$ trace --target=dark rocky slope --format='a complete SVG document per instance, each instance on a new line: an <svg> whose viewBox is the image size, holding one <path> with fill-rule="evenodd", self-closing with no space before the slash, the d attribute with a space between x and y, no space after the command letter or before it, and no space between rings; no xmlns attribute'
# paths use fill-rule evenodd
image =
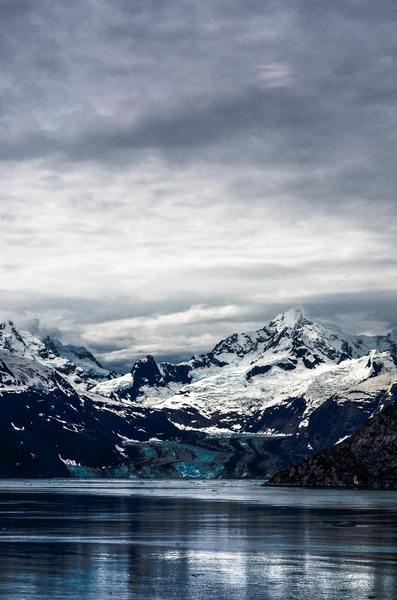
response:
<svg viewBox="0 0 397 600"><path fill-rule="evenodd" d="M285 469L274 476L264 485L318 487L390 489L397 489L397 385L394 385L390 391L392 403L384 408L367 422L363 427L349 438L327 450L313 456L303 462Z"/></svg>

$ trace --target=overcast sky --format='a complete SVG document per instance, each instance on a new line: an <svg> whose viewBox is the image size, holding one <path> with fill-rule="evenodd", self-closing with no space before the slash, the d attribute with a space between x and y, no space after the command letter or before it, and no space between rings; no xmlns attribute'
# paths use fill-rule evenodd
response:
<svg viewBox="0 0 397 600"><path fill-rule="evenodd" d="M397 88L397 6L395 1L241 0L0 0L0 315L39 332L55 332L65 340L86 344L110 365L126 365L142 354L177 358L210 348L220 337L232 332L258 327L281 310L293 306L305 307L312 317L335 322L352 332L384 332L397 324L396 292Z"/></svg>

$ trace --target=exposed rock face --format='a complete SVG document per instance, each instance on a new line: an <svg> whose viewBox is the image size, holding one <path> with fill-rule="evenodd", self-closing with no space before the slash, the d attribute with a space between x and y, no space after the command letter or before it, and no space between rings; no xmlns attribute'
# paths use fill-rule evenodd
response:
<svg viewBox="0 0 397 600"><path fill-rule="evenodd" d="M156 362L152 356L148 355L146 358L137 360L134 364L131 372L134 386L138 389L144 385L154 386L162 384L162 376Z"/></svg>
<svg viewBox="0 0 397 600"><path fill-rule="evenodd" d="M313 456L303 462L288 468L275 475L265 485L281 485L315 487L369 488L378 489L397 489L397 384L390 391L391 403L374 416L360 429L345 440L329 449Z"/></svg>
<svg viewBox="0 0 397 600"><path fill-rule="evenodd" d="M191 383L191 375L192 367L188 364L175 364L165 363L161 363L161 370L163 379L165 386L171 383L175 383L186 384Z"/></svg>
<svg viewBox="0 0 397 600"><path fill-rule="evenodd" d="M160 369L153 356L147 355L145 358L136 360L131 370L132 380L132 384L128 391L130 397L137 397L143 387L147 386L152 387L162 387L166 386L170 383L189 383L191 367L183 364L179 365L174 365L170 363L161 363Z"/></svg>

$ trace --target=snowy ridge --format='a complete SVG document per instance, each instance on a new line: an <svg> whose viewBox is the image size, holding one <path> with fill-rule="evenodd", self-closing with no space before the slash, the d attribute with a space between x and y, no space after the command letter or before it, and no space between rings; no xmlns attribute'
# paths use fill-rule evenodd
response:
<svg viewBox="0 0 397 600"><path fill-rule="evenodd" d="M100 381L116 375L103 367L93 355L84 347L64 345L58 340L47 336L42 340L29 332L20 330L11 320L0 324L0 350L35 361L59 373L67 379L69 383L78 389L86 390L96 385Z"/></svg>

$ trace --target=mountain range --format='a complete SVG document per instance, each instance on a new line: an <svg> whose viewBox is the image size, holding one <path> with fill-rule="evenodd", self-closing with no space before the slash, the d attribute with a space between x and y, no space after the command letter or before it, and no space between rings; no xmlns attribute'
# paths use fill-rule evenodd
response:
<svg viewBox="0 0 397 600"><path fill-rule="evenodd" d="M127 374L119 375L107 369L85 347L66 345L48 336L43 339L20 329L10 321L0 324L0 430L3 436L3 451L0 457L0 476L40 477L61 476L230 477L270 477L277 472L335 445L343 447L344 441L381 410L394 403L393 386L397 380L397 340L395 335L373 336L349 335L311 320L302 311L291 310L279 315L256 331L233 334L220 342L210 351L178 364L159 363L151 356L136 360Z"/></svg>

